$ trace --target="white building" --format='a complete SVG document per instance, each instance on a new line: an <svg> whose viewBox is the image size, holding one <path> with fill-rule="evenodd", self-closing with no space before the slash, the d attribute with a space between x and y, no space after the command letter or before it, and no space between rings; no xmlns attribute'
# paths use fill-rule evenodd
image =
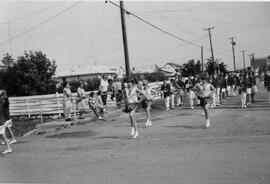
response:
<svg viewBox="0 0 270 184"><path fill-rule="evenodd" d="M102 75L103 74L110 78L110 77L112 78L117 75L118 75L119 71L119 69L112 69L107 66L93 66L88 65L88 66L73 68L75 69L65 71L57 72L56 71L56 75L54 77L59 83L75 81L91 79L95 78Z"/></svg>

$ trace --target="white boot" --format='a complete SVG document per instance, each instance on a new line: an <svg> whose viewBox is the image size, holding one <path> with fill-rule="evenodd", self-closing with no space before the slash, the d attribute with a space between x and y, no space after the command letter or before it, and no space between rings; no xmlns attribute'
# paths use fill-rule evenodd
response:
<svg viewBox="0 0 270 184"><path fill-rule="evenodd" d="M135 130L133 126L131 129L131 134L130 132L131 136L134 136L135 132Z"/></svg>
<svg viewBox="0 0 270 184"><path fill-rule="evenodd" d="M134 139L136 139L139 135L138 131L135 131L134 135L133 136Z"/></svg>
<svg viewBox="0 0 270 184"><path fill-rule="evenodd" d="M206 121L206 128L210 127L210 120L208 118Z"/></svg>
<svg viewBox="0 0 270 184"><path fill-rule="evenodd" d="M149 127L149 119L147 119L145 126L145 127Z"/></svg>

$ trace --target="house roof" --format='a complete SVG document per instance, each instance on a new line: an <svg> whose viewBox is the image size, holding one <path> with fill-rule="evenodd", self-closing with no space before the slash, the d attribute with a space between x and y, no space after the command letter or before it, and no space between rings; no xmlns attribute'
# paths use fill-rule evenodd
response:
<svg viewBox="0 0 270 184"><path fill-rule="evenodd" d="M81 75L98 74L112 74L116 73L116 70L114 69L112 69L107 66L98 66L88 65L88 66L73 68L75 69L63 71L57 72L56 73L55 77L57 78L61 77L76 76Z"/></svg>

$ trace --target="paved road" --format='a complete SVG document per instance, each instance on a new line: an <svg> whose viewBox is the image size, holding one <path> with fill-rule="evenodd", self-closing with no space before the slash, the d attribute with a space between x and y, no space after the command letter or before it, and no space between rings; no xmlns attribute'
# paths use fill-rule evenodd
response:
<svg viewBox="0 0 270 184"><path fill-rule="evenodd" d="M24 138L20 138L18 144L13 145L14 153L0 158L0 182L27 183L94 183L127 184L150 183L215 184L270 184L270 178L270 105L265 100L268 94L260 88L260 92L256 99L256 104L246 109L241 109L238 97L233 98L220 108L211 110L211 127L204 130L204 121L199 108L192 110L185 108L177 109L167 112L157 109L153 110L153 127L144 129L145 117L144 112L137 113L140 137L134 141L129 135L129 121L126 114L106 122L99 121L66 129L53 133Z"/></svg>

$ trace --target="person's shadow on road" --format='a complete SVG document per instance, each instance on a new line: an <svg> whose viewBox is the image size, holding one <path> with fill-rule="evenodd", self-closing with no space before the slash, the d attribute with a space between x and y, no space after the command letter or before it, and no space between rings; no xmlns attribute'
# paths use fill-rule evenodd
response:
<svg viewBox="0 0 270 184"><path fill-rule="evenodd" d="M170 128L178 128L193 129L205 129L205 126L201 125L174 125L172 126L165 126L163 127Z"/></svg>

